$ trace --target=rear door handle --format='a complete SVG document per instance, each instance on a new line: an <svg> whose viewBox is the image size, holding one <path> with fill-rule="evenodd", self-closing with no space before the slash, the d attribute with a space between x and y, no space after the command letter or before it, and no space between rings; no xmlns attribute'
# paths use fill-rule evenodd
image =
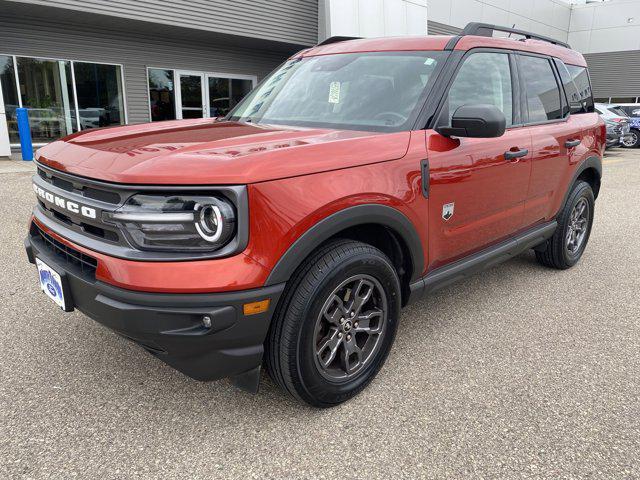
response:
<svg viewBox="0 0 640 480"><path fill-rule="evenodd" d="M568 148L572 148L578 146L581 142L581 140L580 139L577 139L573 140L567 140L565 143L565 147Z"/></svg>
<svg viewBox="0 0 640 480"><path fill-rule="evenodd" d="M529 153L527 148L515 151L511 150L505 152L504 154L504 158L509 161L526 156Z"/></svg>

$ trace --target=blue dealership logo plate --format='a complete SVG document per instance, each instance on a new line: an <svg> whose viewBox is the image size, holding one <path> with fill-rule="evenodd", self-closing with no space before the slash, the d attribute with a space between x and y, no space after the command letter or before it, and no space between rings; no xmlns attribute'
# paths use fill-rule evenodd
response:
<svg viewBox="0 0 640 480"><path fill-rule="evenodd" d="M41 289L50 298L61 308L65 310L66 306L61 277L58 273L41 260L36 257L36 263L38 270Z"/></svg>

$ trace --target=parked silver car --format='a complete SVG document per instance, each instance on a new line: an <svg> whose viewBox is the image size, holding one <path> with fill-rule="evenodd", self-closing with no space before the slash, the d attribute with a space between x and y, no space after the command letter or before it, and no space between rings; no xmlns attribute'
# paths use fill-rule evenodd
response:
<svg viewBox="0 0 640 480"><path fill-rule="evenodd" d="M595 109L605 122L607 131L606 148L610 148L624 145L625 139L629 138L630 132L629 118L626 113L626 112L611 104L595 103Z"/></svg>

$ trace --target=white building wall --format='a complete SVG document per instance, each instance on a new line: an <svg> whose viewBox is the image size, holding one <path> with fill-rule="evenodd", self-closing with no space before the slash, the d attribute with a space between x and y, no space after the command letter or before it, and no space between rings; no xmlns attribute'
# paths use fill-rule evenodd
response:
<svg viewBox="0 0 640 480"><path fill-rule="evenodd" d="M512 27L551 37L561 41L567 41L571 14L571 5L560 0L427 0L428 20L456 27L463 28L468 22L482 22L505 26Z"/></svg>
<svg viewBox="0 0 640 480"><path fill-rule="evenodd" d="M568 40L572 47L585 54L618 51L640 50L640 0L612 0L608 2L573 6L569 29Z"/></svg>
<svg viewBox="0 0 640 480"><path fill-rule="evenodd" d="M420 35L427 35L427 0L319 0L319 41L334 36L372 37L391 36Z"/></svg>

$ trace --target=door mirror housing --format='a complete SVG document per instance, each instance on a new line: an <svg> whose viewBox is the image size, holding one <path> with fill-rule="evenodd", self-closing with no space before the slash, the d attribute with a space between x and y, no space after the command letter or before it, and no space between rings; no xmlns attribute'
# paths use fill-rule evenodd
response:
<svg viewBox="0 0 640 480"><path fill-rule="evenodd" d="M442 135L447 137L454 136L459 137L482 138L493 138L502 136L506 128L506 118L500 109L493 105L477 104L479 105L464 105L457 108L454 113L451 122L451 126L445 126L437 127L436 131Z"/></svg>

